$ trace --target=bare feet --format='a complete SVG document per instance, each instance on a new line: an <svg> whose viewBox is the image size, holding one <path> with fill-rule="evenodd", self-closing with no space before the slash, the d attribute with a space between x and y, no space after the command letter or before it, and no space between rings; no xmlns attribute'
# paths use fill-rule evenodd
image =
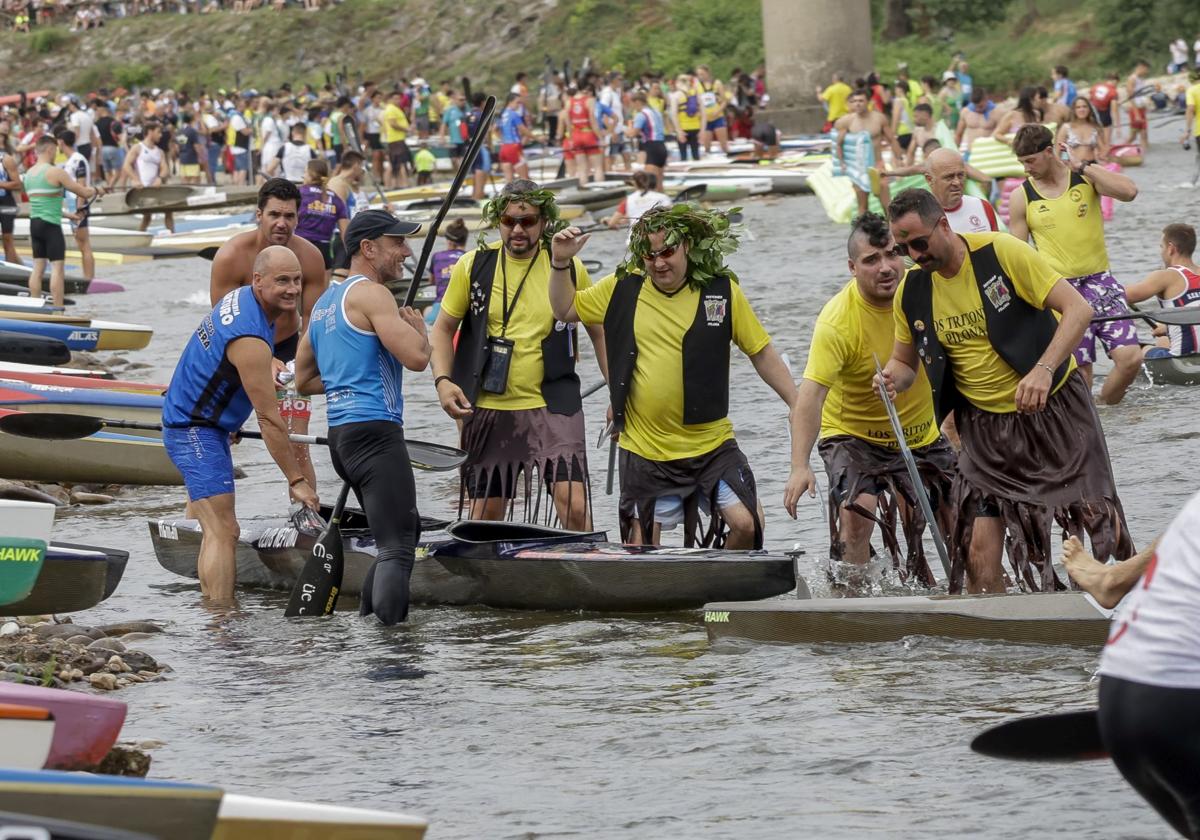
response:
<svg viewBox="0 0 1200 840"><path fill-rule="evenodd" d="M1107 566L1098 562L1085 548L1077 537L1072 536L1063 545L1063 562L1070 576L1081 589L1092 595L1101 606L1107 609L1113 609L1120 600L1123 593L1114 592L1110 583Z"/></svg>

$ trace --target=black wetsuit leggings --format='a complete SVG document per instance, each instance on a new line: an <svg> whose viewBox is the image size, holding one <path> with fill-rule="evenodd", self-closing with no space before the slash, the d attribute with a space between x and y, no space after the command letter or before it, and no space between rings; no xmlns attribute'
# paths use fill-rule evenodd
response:
<svg viewBox="0 0 1200 840"><path fill-rule="evenodd" d="M377 559L364 582L360 611L364 616L373 612L386 624L393 624L406 619L409 600L409 581L414 561L416 543L420 536L420 520L416 502L414 477L401 424L388 421L368 421L332 426L329 431L332 464L337 474L351 485L365 513L377 547Z"/></svg>
<svg viewBox="0 0 1200 840"><path fill-rule="evenodd" d="M1129 784L1183 837L1200 840L1200 690L1159 687L1103 675L1100 683L1098 720L1103 741L1119 771Z"/></svg>
<svg viewBox="0 0 1200 840"><path fill-rule="evenodd" d="M700 129L688 130L684 132L685 140L681 142L676 137L681 159L684 161L688 160L688 154L690 149L692 159L696 161L700 161L700 147L699 143Z"/></svg>

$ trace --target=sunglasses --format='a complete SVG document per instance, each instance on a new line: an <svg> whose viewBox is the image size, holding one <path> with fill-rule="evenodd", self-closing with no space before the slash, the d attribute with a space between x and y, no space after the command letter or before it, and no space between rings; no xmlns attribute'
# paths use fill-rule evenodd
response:
<svg viewBox="0 0 1200 840"><path fill-rule="evenodd" d="M540 216L534 215L518 216L502 215L499 220L501 225L508 228L514 228L519 226L526 230L528 230L540 223Z"/></svg>
<svg viewBox="0 0 1200 840"><path fill-rule="evenodd" d="M928 252L930 243L930 235L913 238L906 243L896 243L896 247L903 256L910 257L915 253L924 253Z"/></svg>
<svg viewBox="0 0 1200 840"><path fill-rule="evenodd" d="M668 245L656 251L648 252L643 258L648 262L653 262L660 258L669 259L674 256L679 246L677 245Z"/></svg>

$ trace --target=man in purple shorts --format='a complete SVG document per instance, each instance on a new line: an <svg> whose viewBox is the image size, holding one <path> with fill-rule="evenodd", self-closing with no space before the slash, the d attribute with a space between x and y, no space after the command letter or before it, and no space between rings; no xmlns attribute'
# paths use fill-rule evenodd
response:
<svg viewBox="0 0 1200 840"><path fill-rule="evenodd" d="M1036 123L1023 126L1014 137L1013 148L1027 175L1021 189L1013 191L1010 198L1010 232L1022 241L1031 237L1043 258L1085 298L1098 318L1129 311L1123 288L1113 277L1109 269L1100 204L1100 195L1127 202L1137 197L1137 185L1129 178L1089 162L1073 168L1056 155L1051 130ZM1090 388L1097 339L1115 364L1101 388L1099 400L1107 404L1119 403L1141 367L1142 354L1133 320L1090 323L1073 355Z"/></svg>

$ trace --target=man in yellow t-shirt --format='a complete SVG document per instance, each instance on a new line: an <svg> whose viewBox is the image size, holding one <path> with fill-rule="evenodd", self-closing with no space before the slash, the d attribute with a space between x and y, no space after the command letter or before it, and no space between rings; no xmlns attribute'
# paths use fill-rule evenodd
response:
<svg viewBox="0 0 1200 840"><path fill-rule="evenodd" d="M1196 161L1192 181L1193 187L1200 183L1200 70L1195 70L1189 75L1193 83L1185 93L1186 109L1184 128L1184 132L1180 139L1184 144L1186 149L1188 144L1194 144L1196 153Z"/></svg>
<svg viewBox="0 0 1200 840"><path fill-rule="evenodd" d="M831 84L822 90L818 85L816 89L816 96L827 108L826 120L822 130L827 133L831 130L837 119L849 113L848 100L853 90L845 82L841 73L833 73Z"/></svg>
<svg viewBox="0 0 1200 840"><path fill-rule="evenodd" d="M392 94L381 116L381 126L382 140L387 150L390 169L389 186L393 188L406 188L408 184L408 176L412 161L411 151L406 142L406 138L410 124L406 114L401 104L403 100L403 91L396 89Z"/></svg>
<svg viewBox="0 0 1200 840"><path fill-rule="evenodd" d="M894 524L883 532L883 540L903 581L913 578L926 587L936 583L924 554L922 536L925 525L885 406L873 385L877 365L890 357L894 342L892 301L906 266L884 217L870 212L854 220L847 246L852 279L822 308L814 330L807 363L790 420L792 448L791 472L785 489L784 506L793 519L802 494L816 495L816 480L808 461L819 436L819 451L828 475L832 560L852 564L847 570L853 587L869 582L864 575L875 521L894 523L900 520L907 544L907 559L902 568ZM899 395L895 405L908 443L920 468L924 484L945 531L949 531L949 492L955 467L955 452L939 433L925 373L919 371L916 386Z"/></svg>
<svg viewBox="0 0 1200 840"><path fill-rule="evenodd" d="M957 517L948 547L952 565L950 592L961 591L964 573L970 593L1006 591L1001 559L1006 542L1017 583L1033 591L1063 588L1051 565L1051 524L1056 521L1073 534L1089 533L1098 558L1126 559L1133 551L1094 403L1071 355L1093 314L1087 301L1029 245L1005 233L954 234L934 194L922 189L908 189L896 196L888 210L894 238L918 264L901 283L894 299L895 347L882 379L889 391L902 392L914 385L919 363L927 374L939 421L953 409L961 446L951 499Z"/></svg>
<svg viewBox="0 0 1200 840"><path fill-rule="evenodd" d="M484 217L500 228L501 242L467 253L455 265L430 337L435 388L443 410L461 423L462 448L469 454L462 473L460 504L469 518L499 520L516 515L515 499L523 499L525 520L551 519L550 509L539 501L541 493L552 492L557 520L568 530L584 531L592 528L582 405L575 365L578 355L577 328L554 319L549 303L550 255L545 245L547 227L559 219L552 192L540 190L534 182L517 178L488 207ZM603 329L588 327L602 373L606 370ZM581 291L592 284L581 261L570 261L571 275Z"/></svg>
<svg viewBox="0 0 1200 840"><path fill-rule="evenodd" d="M737 445L728 415L731 343L748 355L760 377L790 406L796 394L794 382L723 259L737 243L723 214L698 208L661 208L646 211L630 231L630 261L590 289L572 288L566 267L589 238L575 227L554 235L550 299L555 316L564 321L604 326L614 427L620 434L620 511L622 540L628 543L658 544L658 530L685 524L684 544L743 549L762 547L763 520L753 474ZM699 514L702 509L713 514L706 534L701 534Z"/></svg>

